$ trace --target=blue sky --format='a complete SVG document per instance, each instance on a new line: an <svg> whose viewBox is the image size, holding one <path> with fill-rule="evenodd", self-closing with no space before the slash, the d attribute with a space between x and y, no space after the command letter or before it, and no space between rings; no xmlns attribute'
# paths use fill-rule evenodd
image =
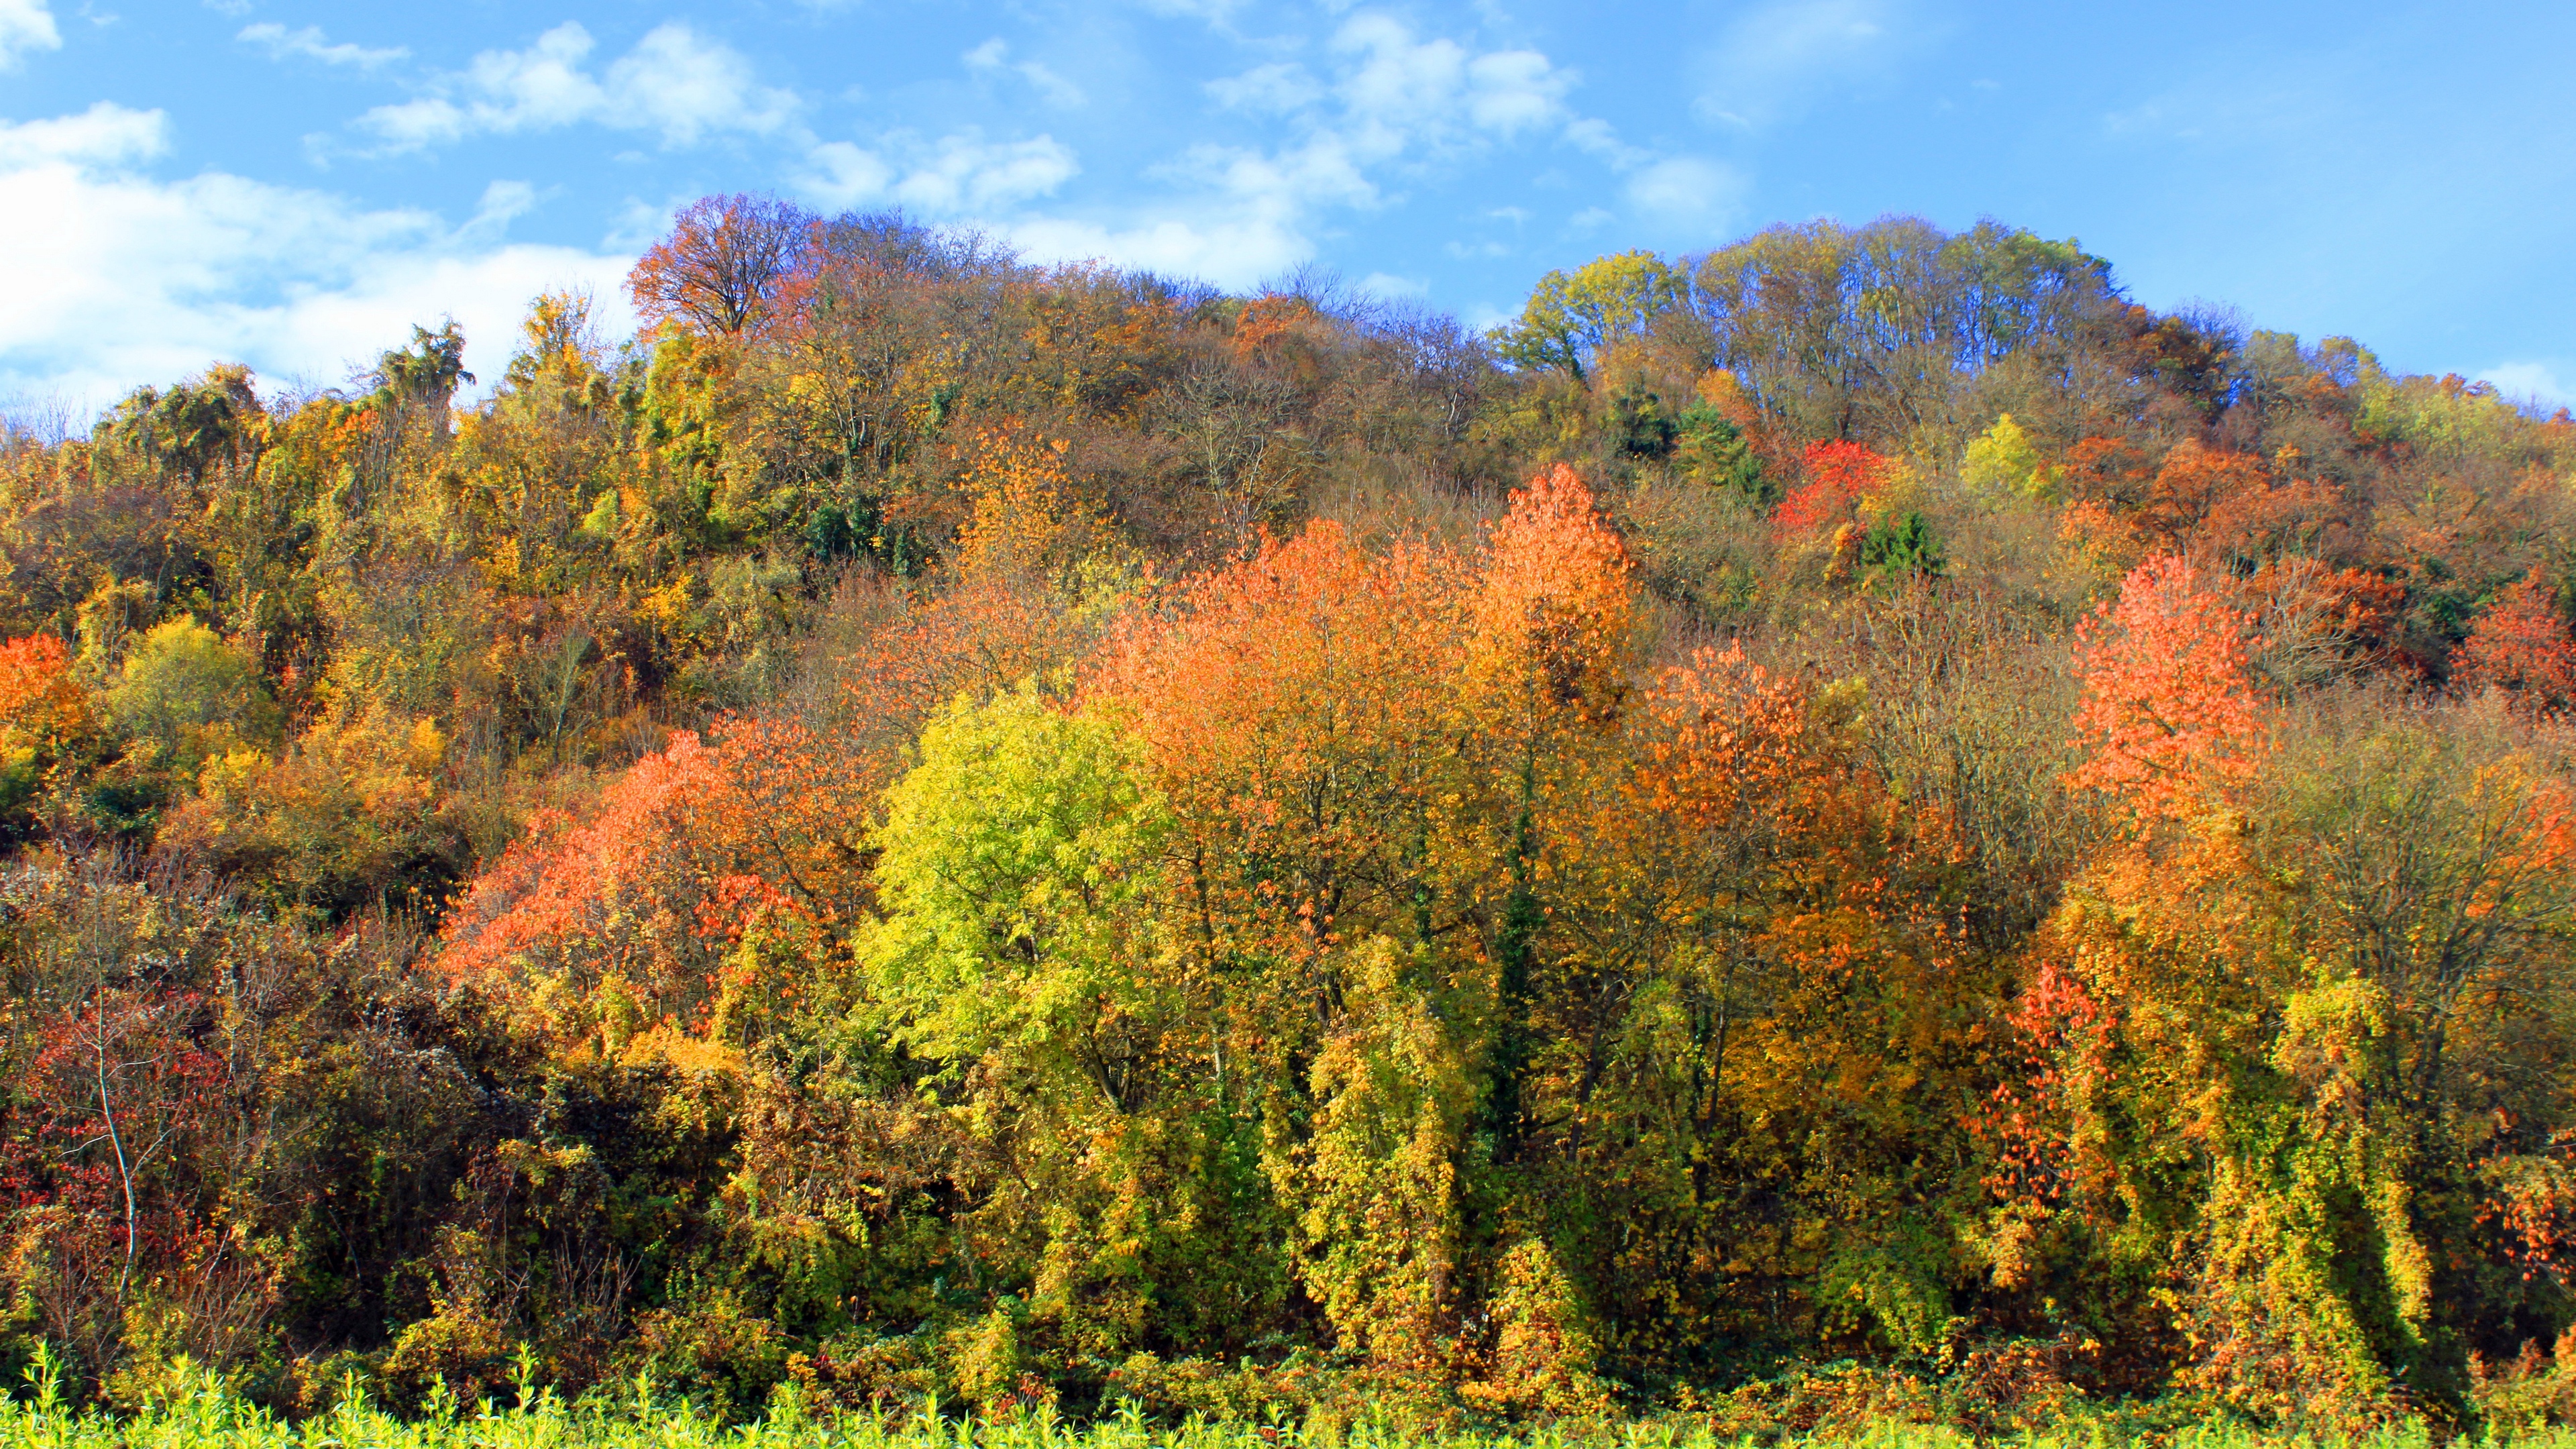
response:
<svg viewBox="0 0 2576 1449"><path fill-rule="evenodd" d="M418 320L462 320L476 371L496 376L525 300L545 286L590 285L619 323L618 277L674 207L711 190L775 190L822 209L902 205L926 220L983 227L1042 259L1098 257L1246 288L1305 261L1483 323L1511 310L1541 272L1633 246L1695 252L1775 221L1912 212L1956 228L1989 214L2104 254L2139 301L2231 305L2255 325L2360 338L2401 370L2468 373L2555 403L2576 392L2575 5L1969 4L1937 0L1263 5L1244 0L775 0L719 6L676 0L452 0L439 6L336 6L276 0L0 0L0 397L94 408L128 388L238 358L285 384L332 385Z"/></svg>

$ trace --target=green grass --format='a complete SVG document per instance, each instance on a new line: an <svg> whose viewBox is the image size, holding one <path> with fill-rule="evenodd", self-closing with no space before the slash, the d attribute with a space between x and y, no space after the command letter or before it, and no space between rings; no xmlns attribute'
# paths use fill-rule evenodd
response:
<svg viewBox="0 0 2576 1449"><path fill-rule="evenodd" d="M356 1397L301 1422L289 1422L222 1388L208 1385L129 1416L67 1407L51 1391L20 1401L0 1400L0 1449L457 1449L901 1449L1286 1449L1329 1442L1343 1449L1565 1449L1597 1445L1628 1449L1799 1448L1800 1440L1728 1440L1683 1420L1663 1419L1427 1435L1390 1426L1358 1423L1327 1436L1301 1435L1296 1426L1203 1422L1159 1424L1134 1411L1076 1428L1043 1413L990 1419L918 1414L895 1419L862 1413L815 1417L788 1407L751 1423L729 1424L685 1404L658 1402L645 1384L625 1398L591 1396L572 1403L542 1391L514 1407L435 1405L422 1417L395 1416ZM2429 1449L2433 1441L2420 1426L2400 1427L2357 1438L2328 1440L2264 1432L2233 1424L2208 1424L2150 1436L2160 1449ZM1973 1439L1951 1428L1883 1421L1831 1438L1837 1449L1972 1449ZM2147 1438L2104 1418L1992 1441L2005 1449L2115 1449ZM2515 1449L2576 1449L2576 1432L2543 1430L2511 1437Z"/></svg>

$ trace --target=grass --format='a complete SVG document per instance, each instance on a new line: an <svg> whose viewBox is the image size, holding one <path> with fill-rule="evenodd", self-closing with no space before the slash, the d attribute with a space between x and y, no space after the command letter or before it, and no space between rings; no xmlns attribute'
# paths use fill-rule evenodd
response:
<svg viewBox="0 0 2576 1449"><path fill-rule="evenodd" d="M293 1423L211 1383L129 1416L69 1407L45 1384L31 1400L0 1400L0 1449L483 1449L1026 1449L1287 1449L1324 1442L1291 1426L1208 1422L1156 1423L1134 1409L1079 1428L1041 1412L993 1419L919 1414L898 1419L867 1414L807 1415L789 1404L758 1421L730 1425L689 1405L658 1401L646 1383L624 1397L589 1396L569 1402L542 1390L517 1406L435 1404L421 1417L398 1417L353 1395L334 1409ZM1623 1449L1749 1449L1762 1441L1725 1439L1683 1420L1644 1420L1431 1435L1361 1422L1329 1436L1338 1449L1567 1449L1596 1445ZM2161 1449L2430 1449L2431 1437L2418 1425L2332 1442L2214 1422L2155 1436ZM1972 1449L1974 1440L1950 1427L1881 1421L1829 1441L1839 1449ZM2140 1440L2106 1418L1996 1441L2009 1449L2113 1449ZM2514 1449L2576 1449L2576 1432L2546 1430L2512 1437ZM1775 1440L1767 1449L1799 1449L1802 1440Z"/></svg>

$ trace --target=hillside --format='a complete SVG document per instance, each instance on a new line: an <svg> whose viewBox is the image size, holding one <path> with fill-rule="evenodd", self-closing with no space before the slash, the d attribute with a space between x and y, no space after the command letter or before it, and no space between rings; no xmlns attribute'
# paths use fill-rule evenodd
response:
<svg viewBox="0 0 2576 1449"><path fill-rule="evenodd" d="M206 1369L286 1415L362 1382L397 1407L651 1374L717 1408L946 1403L1479 1422L1728 1403L1739 1417L1918 1389L1980 1429L2081 1398L2185 1401L2292 1424L2500 1424L2560 1414L2576 1140L2576 429L2456 379L2390 375L2366 347L2136 306L2099 257L1993 223L1953 236L1913 219L1770 230L1704 256L1615 255L1545 281L1492 336L1306 276L1251 297L1107 269L1034 267L976 236L728 196L693 206L629 279L648 331L603 339L579 294L537 298L505 377L469 379L457 330L422 328L349 390L280 398L236 366L131 394L85 435L0 447L0 961L6 961L0 1371L50 1357L84 1397L135 1406Z"/></svg>

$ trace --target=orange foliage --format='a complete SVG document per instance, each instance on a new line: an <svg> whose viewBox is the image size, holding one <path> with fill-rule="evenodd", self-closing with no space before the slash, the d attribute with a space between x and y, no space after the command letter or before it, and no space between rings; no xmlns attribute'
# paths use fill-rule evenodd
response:
<svg viewBox="0 0 2576 1449"><path fill-rule="evenodd" d="M1306 299L1294 296L1266 295L1247 302L1237 316L1231 343L1232 349L1239 358L1250 358L1269 346L1310 326L1319 320L1316 310Z"/></svg>
<svg viewBox="0 0 2576 1449"><path fill-rule="evenodd" d="M2270 715L2250 675L2248 621L2179 556L2165 556L2143 563L2126 577L2118 603L2105 606L2080 630L2075 662L2083 691L2074 724L2091 757L2069 776L2071 785L2117 793L2144 818L2180 816L2249 781L2266 746Z"/></svg>
<svg viewBox="0 0 2576 1449"><path fill-rule="evenodd" d="M61 640L46 633L0 642L0 724L16 747L53 750L93 729L88 697L70 673L68 651Z"/></svg>
<svg viewBox="0 0 2576 1449"><path fill-rule="evenodd" d="M2405 596L2404 584L2380 574L2354 568L2335 570L2313 558L2293 555L2269 560L2233 589L2235 596L2246 604L2270 650L2298 649L2384 668L2396 661L2392 637Z"/></svg>
<svg viewBox="0 0 2576 1449"><path fill-rule="evenodd" d="M1193 584L1172 615L1132 630L1116 643L1095 687L1130 710L1179 816L1195 834L1200 891L1237 897L1230 905L1275 924L1293 919L1292 935L1313 948L1333 939L1333 922L1355 894L1389 885L1388 862L1409 845L1429 794L1422 743L1436 737L1443 718L1439 684L1455 668L1451 608L1457 589L1451 561L1425 548L1404 545L1377 559L1355 547L1338 524L1319 520L1289 542L1265 540L1258 552Z"/></svg>
<svg viewBox="0 0 2576 1449"><path fill-rule="evenodd" d="M1624 543L1599 514L1592 494L1572 468L1559 463L1515 493L1507 516L1492 532L1487 560L1470 606L1470 674L1534 712L1566 707L1596 719L1613 709L1622 690L1631 614L1630 562Z"/></svg>
<svg viewBox="0 0 2576 1449"><path fill-rule="evenodd" d="M2076 497L2119 503L2130 503L2143 494L2152 476L2135 444L2125 439L2096 436L2082 439L2067 453L2064 467L2070 490Z"/></svg>
<svg viewBox="0 0 2576 1449"><path fill-rule="evenodd" d="M719 759L694 732L679 731L665 749L640 760L601 794L597 815L583 824L558 811L544 812L451 913L443 965L460 978L502 973L514 968L557 966L564 951L578 945L600 972L642 982L670 976L674 954L696 944L703 933L693 905L673 901L674 886L705 888L708 874L693 870L685 857L698 817L728 786ZM638 895L651 902L638 912Z"/></svg>
<svg viewBox="0 0 2576 1449"><path fill-rule="evenodd" d="M1037 440L999 428L978 430L971 443L972 461L967 486L972 496L970 517L959 534L956 568L962 578L980 581L1026 581L1040 584L1065 580L1075 568L1104 549L1115 535L1114 525L1075 493L1062 462L1067 445L1059 440Z"/></svg>
<svg viewBox="0 0 2576 1449"><path fill-rule="evenodd" d="M2517 708L2532 713L2560 712L2576 703L2576 642L2549 589L2536 580L2526 579L2504 590L2490 607L2478 617L2458 652L2457 678L2466 689L2498 688L2510 693Z"/></svg>
<svg viewBox="0 0 2576 1449"><path fill-rule="evenodd" d="M803 243L809 219L802 211L775 198L749 195L707 196L683 209L674 219L672 234L643 254L630 272L626 284L640 314L650 322L674 317L713 333L736 334L755 322Z"/></svg>
<svg viewBox="0 0 2576 1449"><path fill-rule="evenodd" d="M2262 460L2247 454L2208 448L2195 439L2186 439L2167 454L2137 511L2141 525L2174 544L2192 539L2223 501L2264 493L2269 487L2269 475Z"/></svg>

